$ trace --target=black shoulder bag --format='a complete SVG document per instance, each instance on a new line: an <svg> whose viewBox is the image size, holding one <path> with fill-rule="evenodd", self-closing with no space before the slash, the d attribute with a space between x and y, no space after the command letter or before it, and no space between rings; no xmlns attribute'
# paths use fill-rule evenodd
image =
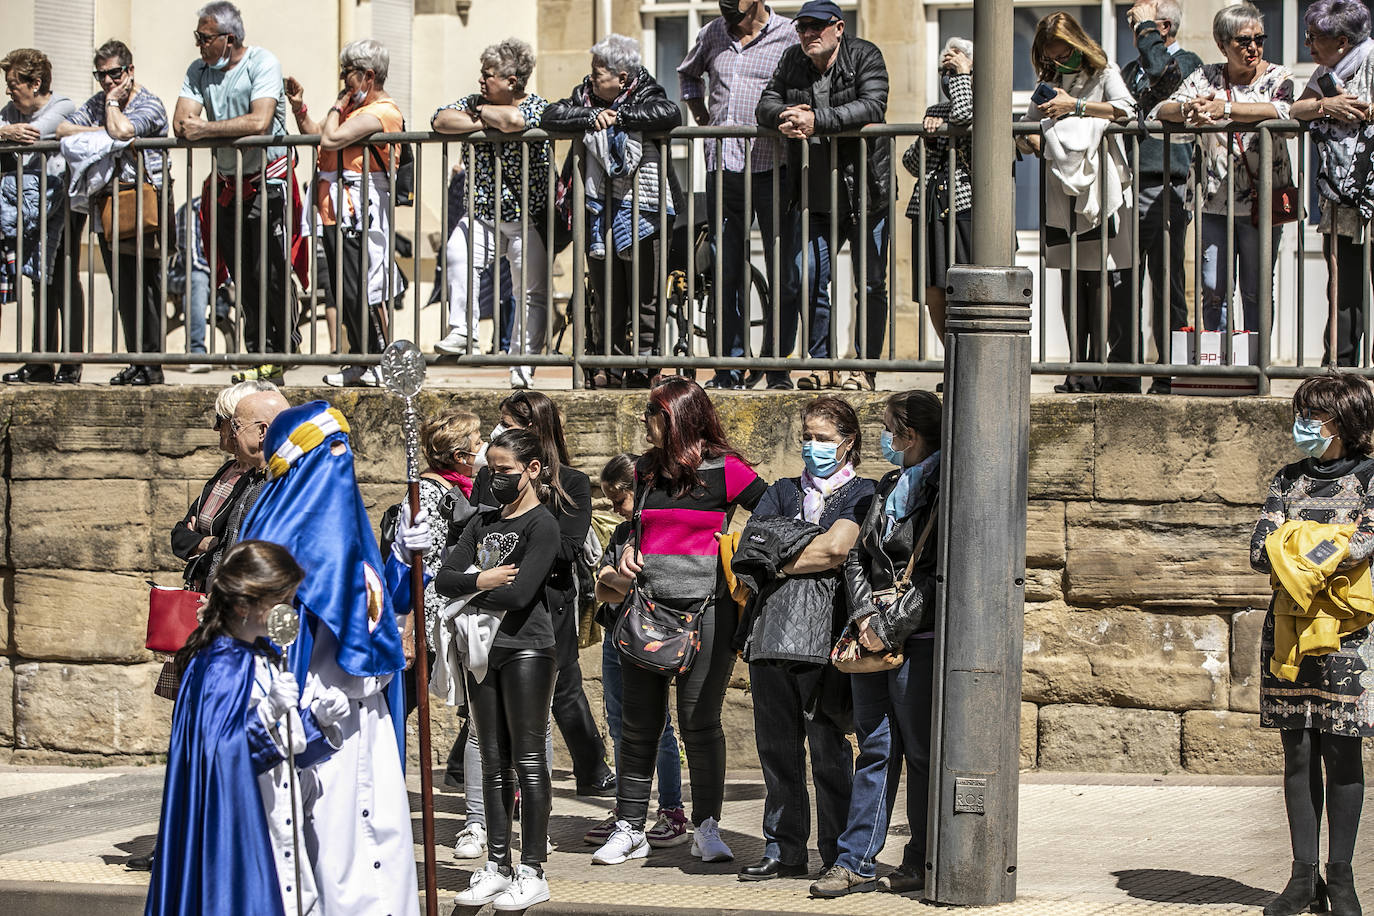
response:
<svg viewBox="0 0 1374 916"><path fill-rule="evenodd" d="M700 618L710 601L709 597L692 611L679 611L654 601L637 581L631 588L623 603L612 633L613 640L622 657L640 668L664 675L683 675L691 669L700 648ZM647 483L637 496L634 515L634 548L639 552L642 539L642 510L650 488Z"/></svg>

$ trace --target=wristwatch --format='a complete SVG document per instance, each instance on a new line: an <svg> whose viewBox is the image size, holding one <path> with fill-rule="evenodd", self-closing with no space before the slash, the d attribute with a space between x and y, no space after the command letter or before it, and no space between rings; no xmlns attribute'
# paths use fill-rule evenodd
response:
<svg viewBox="0 0 1374 916"><path fill-rule="evenodd" d="M1230 120L1232 116L1232 104L1229 100L1224 104L1223 113L1224 119Z"/></svg>

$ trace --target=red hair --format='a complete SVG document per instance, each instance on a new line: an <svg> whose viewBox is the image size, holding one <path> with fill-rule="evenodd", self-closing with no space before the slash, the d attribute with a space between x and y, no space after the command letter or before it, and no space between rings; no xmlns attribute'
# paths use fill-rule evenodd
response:
<svg viewBox="0 0 1374 916"><path fill-rule="evenodd" d="M682 377L671 377L659 384L649 395L648 413L661 413L664 420L664 445L649 448L641 459L645 476L650 480L661 478L667 481L674 497L682 497L703 484L698 471L703 460L730 455L745 461L729 443L711 400L695 381Z"/></svg>

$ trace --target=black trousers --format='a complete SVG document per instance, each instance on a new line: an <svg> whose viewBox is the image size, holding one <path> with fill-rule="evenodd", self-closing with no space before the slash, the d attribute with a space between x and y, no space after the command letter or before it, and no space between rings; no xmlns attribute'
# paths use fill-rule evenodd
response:
<svg viewBox="0 0 1374 916"><path fill-rule="evenodd" d="M380 319L380 311L386 306L369 303L367 285L362 263L363 235L346 229L338 233L332 225L323 229L324 249L328 276L319 280L325 292L327 304L338 308L348 339L346 347L341 346L341 352L380 354L387 346ZM342 248L342 296L334 289L340 254ZM398 295L401 290L393 290L393 295Z"/></svg>
<svg viewBox="0 0 1374 916"><path fill-rule="evenodd" d="M81 241L86 218L85 214L66 212L66 230L60 235L57 249L53 254L53 270L42 290L35 281L33 291L33 346L35 351L60 352L82 352L84 336L84 287L81 281L80 256ZM40 310L39 297L46 294L46 305ZM65 262L69 256L71 260L70 266Z"/></svg>
<svg viewBox="0 0 1374 916"><path fill-rule="evenodd" d="M237 206L234 202L217 208L218 250L236 284L236 294L245 347L249 353L290 353L300 341L295 322L296 309L295 292L289 276L288 255L291 233L285 218L285 187L275 182L267 182L267 192L257 194L244 208L241 237L242 253L241 270L236 271L236 236L240 236L235 220ZM260 294L265 287L266 293L265 311L260 309ZM266 223L266 246L261 242L264 219Z"/></svg>
<svg viewBox="0 0 1374 916"><path fill-rule="evenodd" d="M578 651L578 621L573 593L547 589L546 593L554 624L557 660L557 673L552 702L552 714L572 758L574 774L578 786L586 786L603 781L611 772L605 761L605 744L584 691Z"/></svg>
<svg viewBox="0 0 1374 916"><path fill-rule="evenodd" d="M1101 362L1131 362L1131 337L1132 333L1130 275L1129 271L1107 271L1105 291L1099 270L1080 270L1076 272L1062 270L1063 288L1062 308L1065 328L1076 347L1071 357L1078 361ZM1098 304L1103 295L1109 296L1105 346L1097 331ZM1074 307L1077 323L1076 329L1071 328L1070 289L1076 289ZM1139 378L1132 380L1138 391ZM1070 380L1092 378L1071 376ZM1096 382L1089 382L1089 387L1096 388Z"/></svg>
<svg viewBox="0 0 1374 916"><path fill-rule="evenodd" d="M139 280L139 261L136 252L120 251L117 255L104 235L100 236L99 243L101 254L118 307L126 349L131 353L162 353L164 341L161 324L163 296L160 279L160 265L156 257L143 259L141 287ZM134 240L127 240L121 247L133 246ZM114 276L116 259L118 266L118 277ZM141 316L142 327L138 325Z"/></svg>
<svg viewBox="0 0 1374 916"><path fill-rule="evenodd" d="M511 863L511 830L517 785L521 794L522 863L538 867L546 860L548 824L551 808L552 788L545 753L547 718L555 677L555 660L551 650L518 650L508 653L496 648L491 655L492 663L482 683L468 674L467 683L470 713L476 718L483 777L482 789L488 830L488 860L509 867Z"/></svg>
<svg viewBox="0 0 1374 916"><path fill-rule="evenodd" d="M1365 311L1364 299L1365 290L1370 281L1365 275L1366 261L1363 243L1355 243L1351 238L1333 233L1323 236L1323 253L1331 263L1334 238L1334 293L1336 309L1336 328L1337 366L1359 366L1364 347ZM1323 363L1330 363L1330 341L1329 330L1323 333Z"/></svg>
<svg viewBox="0 0 1374 916"><path fill-rule="evenodd" d="M691 670L676 679L643 669L627 661L622 668L623 702L617 804L618 816L642 831L645 823L659 744L666 720L666 700L670 685L677 680L677 732L685 745L690 774L693 823L698 825L708 818L719 819L723 803L726 756L720 715L726 688L735 661L731 643L737 623L736 605L727 597L714 600L701 616L700 649Z"/></svg>
<svg viewBox="0 0 1374 916"><path fill-rule="evenodd" d="M1143 263L1143 275L1149 278L1152 296L1152 329L1159 362L1170 363L1170 331L1180 329L1188 325L1184 269L1185 242L1188 217L1181 189L1171 185L1142 185L1140 190L1139 255ZM1168 216L1169 251L1167 261L1169 277L1166 285L1164 247L1166 211Z"/></svg>
<svg viewBox="0 0 1374 916"><path fill-rule="evenodd" d="M608 290L606 279L607 264L600 260L588 258L587 275L596 300L595 307L587 312L586 353L598 355L636 355L658 353L658 297L657 284L659 259L663 256L662 244L656 235L640 241L638 291L631 305L633 282L633 262L608 250L605 258L610 264L610 285ZM632 308L637 308L639 318L638 341L634 337ZM607 307L610 315L610 338L606 338L605 317Z"/></svg>

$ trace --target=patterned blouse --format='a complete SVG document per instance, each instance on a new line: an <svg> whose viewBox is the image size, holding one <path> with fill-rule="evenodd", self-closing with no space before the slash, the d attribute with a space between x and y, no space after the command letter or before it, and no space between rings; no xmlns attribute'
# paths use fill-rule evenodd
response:
<svg viewBox="0 0 1374 916"><path fill-rule="evenodd" d="M1209 133L1201 135L1200 143L1206 164L1204 212L1225 216L1228 207L1227 175L1235 164L1235 219L1249 219L1254 191L1250 174L1259 175L1259 131L1238 129L1232 133ZM1203 97L1213 97L1240 103L1268 103L1274 106L1276 119L1289 119L1294 93L1292 73L1284 66L1267 62L1267 69L1250 85L1233 85L1226 76L1224 63L1205 64L1188 75L1178 89L1167 101L1179 103ZM1286 143L1276 136L1272 148L1273 188L1293 185L1291 166ZM1150 120L1157 119L1162 102L1149 115ZM1245 165L1240 162L1241 149L1245 157Z"/></svg>
<svg viewBox="0 0 1374 916"><path fill-rule="evenodd" d="M159 98L144 86L140 85L123 107L123 113L133 125L137 138L166 137L168 129L168 118L163 104ZM94 95L67 117L67 122L84 127L104 127L106 119L106 97L103 91ZM164 152L158 149L144 149L143 153L145 181L161 189L163 178L162 172ZM137 179L136 164L131 150L120 156L121 170L120 181L130 183Z"/></svg>
<svg viewBox="0 0 1374 916"><path fill-rule="evenodd" d="M972 192L970 178L973 139L968 135L957 138L938 136L927 139L926 172L925 176L927 213L938 203L942 219L948 214L948 190L937 198L938 187L948 184L949 152L952 146L955 151L954 180L954 210L959 213L972 207ZM972 123L973 111L972 74L953 73L941 77L947 86L948 100L935 103L926 109L925 117L940 117L951 127L966 127ZM910 174L920 177L919 141L912 143L903 156L903 164ZM907 210L907 217L915 218L918 194L915 188Z"/></svg>
<svg viewBox="0 0 1374 916"><path fill-rule="evenodd" d="M1374 460L1342 458L1327 462L1308 459L1285 466L1275 476L1271 482L1262 512L1252 535L1250 550L1251 565L1257 572L1270 573L1271 567L1265 544L1266 538L1287 520L1304 520L1330 524L1356 524L1357 530L1351 538L1347 557L1340 562L1340 569L1348 568L1370 558L1374 551L1374 494L1370 487L1370 478L1374 470Z"/></svg>
<svg viewBox="0 0 1374 916"><path fill-rule="evenodd" d="M550 152L548 141L528 142L514 140L499 143L473 142L474 206L476 218L488 223L495 223L495 147L499 145L502 168L501 222L518 224L521 218L520 205L522 186L528 188L529 219L533 230L536 221L545 210ZM526 128L537 128L549 103L537 94L529 93L517 105L525 120ZM452 110L475 112L484 102L479 94L471 94L435 111ZM529 181L522 181L522 149L526 145L529 149Z"/></svg>

